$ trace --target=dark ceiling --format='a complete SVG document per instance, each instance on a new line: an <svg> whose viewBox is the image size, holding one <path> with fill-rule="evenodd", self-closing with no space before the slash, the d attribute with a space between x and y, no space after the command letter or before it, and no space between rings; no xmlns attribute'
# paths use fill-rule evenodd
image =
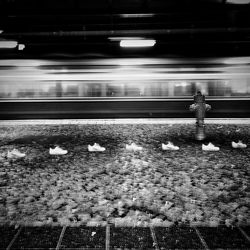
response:
<svg viewBox="0 0 250 250"><path fill-rule="evenodd" d="M25 50L11 49L0 49L0 57L9 58L70 57L97 56L136 56L140 55L161 56L187 56L191 57L204 56L245 56L250 55L250 4L232 4L225 0L0 0L0 36L0 40L14 40L25 45ZM122 37L137 37L152 38L156 40L156 44L153 48L141 49L130 49L120 48L118 40Z"/></svg>

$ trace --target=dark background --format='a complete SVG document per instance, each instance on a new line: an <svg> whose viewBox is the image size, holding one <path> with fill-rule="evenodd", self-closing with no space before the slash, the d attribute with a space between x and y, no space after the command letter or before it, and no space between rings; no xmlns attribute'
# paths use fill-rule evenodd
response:
<svg viewBox="0 0 250 250"><path fill-rule="evenodd" d="M121 56L182 56L186 57L231 56L245 56L250 54L250 4L234 4L226 0L0 0L0 30L4 31L0 35L0 39L15 40L25 45L23 52L17 49L0 50L1 58L22 58L67 57L65 58L88 56L92 57ZM128 50L119 47L119 41L109 40L113 37L129 37L155 38L157 42L153 49ZM234 1L240 3L242 0Z"/></svg>

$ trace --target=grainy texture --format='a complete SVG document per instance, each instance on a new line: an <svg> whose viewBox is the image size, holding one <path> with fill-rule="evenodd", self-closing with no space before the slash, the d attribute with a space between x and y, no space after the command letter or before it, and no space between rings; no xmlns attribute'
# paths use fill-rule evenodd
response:
<svg viewBox="0 0 250 250"><path fill-rule="evenodd" d="M189 227L171 227L167 228L160 227L156 228L155 227L156 238L158 242L160 249L204 249L204 248L194 229Z"/></svg>
<svg viewBox="0 0 250 250"><path fill-rule="evenodd" d="M144 125L74 125L50 126L32 125L0 126L0 224L8 223L37 226L46 225L86 225L90 226L105 225L107 221L118 226L169 226L175 223L192 225L215 226L220 224L231 225L249 225L250 221L249 207L250 201L249 173L250 151L250 133L248 125L207 125L207 142L211 142L222 149L218 152L205 152L201 150L201 143L194 140L194 125ZM69 151L68 155L58 156L49 156L49 147L59 146ZM86 146L95 142L107 148L104 153L89 153ZM15 148L27 154L23 159L13 159L7 158L7 151ZM161 144L170 141L180 147L180 151L162 151ZM130 152L125 149L125 144L133 142L144 148L139 152ZM249 145L247 149L232 149L231 140L238 141L238 139Z"/></svg>
<svg viewBox="0 0 250 250"><path fill-rule="evenodd" d="M104 227L74 227L72 228L67 228L64 235L60 248L60 249L79 248L86 248L105 249L105 244L106 228Z"/></svg>
<svg viewBox="0 0 250 250"><path fill-rule="evenodd" d="M11 241L14 237L18 230L19 229L15 229L13 226L9 227L3 226L5 227L0 227L0 249L6 249Z"/></svg>
<svg viewBox="0 0 250 250"><path fill-rule="evenodd" d="M110 248L113 249L154 249L154 243L151 235L150 228L139 228L141 227L134 228L124 227L120 228L115 227L111 227L111 235L110 240L111 238Z"/></svg>
<svg viewBox="0 0 250 250"><path fill-rule="evenodd" d="M250 241L249 243L237 228L221 226L217 228L203 228L205 227L198 228L202 236L210 249L250 249Z"/></svg>
<svg viewBox="0 0 250 250"><path fill-rule="evenodd" d="M62 227L24 227L21 232L15 241L11 249L16 249L35 248L40 249L42 248L47 249L52 248L56 248L56 245L59 239L61 231L62 231Z"/></svg>

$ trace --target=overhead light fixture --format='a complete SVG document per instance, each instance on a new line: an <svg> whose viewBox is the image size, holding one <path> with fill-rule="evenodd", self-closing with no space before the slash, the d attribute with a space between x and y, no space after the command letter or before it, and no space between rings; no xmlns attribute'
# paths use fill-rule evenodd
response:
<svg viewBox="0 0 250 250"><path fill-rule="evenodd" d="M3 33L3 30L0 30L0 34Z"/></svg>
<svg viewBox="0 0 250 250"><path fill-rule="evenodd" d="M227 3L236 4L249 4L250 2L250 0L227 0Z"/></svg>
<svg viewBox="0 0 250 250"><path fill-rule="evenodd" d="M144 18L153 17L156 15L152 13L139 13L137 14L121 14L119 15L123 18Z"/></svg>
<svg viewBox="0 0 250 250"><path fill-rule="evenodd" d="M121 40L120 42L120 46L123 47L151 47L155 45L156 41L154 40L138 39L140 40L132 39L130 40Z"/></svg>
<svg viewBox="0 0 250 250"><path fill-rule="evenodd" d="M24 44L18 44L18 50L22 50L26 47L25 46Z"/></svg>
<svg viewBox="0 0 250 250"><path fill-rule="evenodd" d="M16 48L16 47L18 43L15 41L0 40L0 48Z"/></svg>

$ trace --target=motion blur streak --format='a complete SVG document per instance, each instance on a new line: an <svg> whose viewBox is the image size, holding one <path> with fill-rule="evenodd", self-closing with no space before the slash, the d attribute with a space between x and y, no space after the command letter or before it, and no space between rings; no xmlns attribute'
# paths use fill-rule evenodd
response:
<svg viewBox="0 0 250 250"><path fill-rule="evenodd" d="M0 99L41 99L52 98L56 99L71 98L83 98L98 97L107 98L111 97L122 98L129 98L133 97L148 98L172 98L191 97L199 90L209 97L250 97L250 57L241 57L239 58L224 58L190 59L172 58L168 59L158 58L139 58L89 59L66 61L68 60L0 60Z"/></svg>

